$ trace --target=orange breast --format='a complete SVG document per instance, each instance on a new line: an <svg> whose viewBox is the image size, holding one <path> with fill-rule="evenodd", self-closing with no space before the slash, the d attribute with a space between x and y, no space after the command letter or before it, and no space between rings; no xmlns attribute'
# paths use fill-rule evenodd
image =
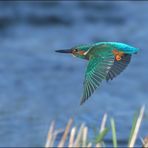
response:
<svg viewBox="0 0 148 148"><path fill-rule="evenodd" d="M81 55L84 55L85 51L81 51L83 50L79 51L80 56Z"/></svg>

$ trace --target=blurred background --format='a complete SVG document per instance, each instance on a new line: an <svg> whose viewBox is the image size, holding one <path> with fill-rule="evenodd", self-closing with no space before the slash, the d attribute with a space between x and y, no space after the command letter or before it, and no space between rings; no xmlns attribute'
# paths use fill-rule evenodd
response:
<svg viewBox="0 0 148 148"><path fill-rule="evenodd" d="M56 120L56 128L64 128L69 118L74 116L74 123L78 126L81 122L85 122L91 132L89 136L91 138L96 127L99 127L103 115L106 111L109 117L114 117L117 125L117 134L120 145L124 145L128 138L134 114L144 103L146 106L146 111L144 120L139 135L142 137L148 135L148 112L147 108L148 102L148 57L147 59L148 51L148 2L100 2L70 2L66 1L60 2L25 2L21 1L11 2L0 2L0 3L0 147L7 146L44 146L49 126L52 120ZM132 60L128 67L122 74L112 81L108 83L105 82L83 106L80 106L80 98L83 88L84 73L86 68L87 62L81 59L75 58L69 55L55 53L54 50L70 48L77 45L97 42L102 41L117 41L126 43L141 49L137 55L133 55ZM110 144L111 136L111 132L107 135L106 139Z"/></svg>

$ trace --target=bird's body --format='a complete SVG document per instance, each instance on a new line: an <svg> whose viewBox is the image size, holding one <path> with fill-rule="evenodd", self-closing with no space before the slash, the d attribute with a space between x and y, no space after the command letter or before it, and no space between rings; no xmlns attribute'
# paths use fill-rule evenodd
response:
<svg viewBox="0 0 148 148"><path fill-rule="evenodd" d="M83 94L81 100L81 104L85 102L92 94L97 87L101 85L102 80L111 80L118 75L126 68L129 63L131 59L132 54L137 53L139 49L123 43L115 42L98 42L98 43L82 45L74 47L69 50L57 50L57 52L66 53L71 53L75 56L84 59L89 60L89 62L86 70L84 84L84 89Z"/></svg>

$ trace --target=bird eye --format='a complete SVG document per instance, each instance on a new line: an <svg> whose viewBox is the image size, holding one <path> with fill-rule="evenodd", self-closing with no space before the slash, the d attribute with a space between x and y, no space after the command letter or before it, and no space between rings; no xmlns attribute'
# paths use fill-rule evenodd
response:
<svg viewBox="0 0 148 148"><path fill-rule="evenodd" d="M78 49L74 49L73 52L78 52Z"/></svg>

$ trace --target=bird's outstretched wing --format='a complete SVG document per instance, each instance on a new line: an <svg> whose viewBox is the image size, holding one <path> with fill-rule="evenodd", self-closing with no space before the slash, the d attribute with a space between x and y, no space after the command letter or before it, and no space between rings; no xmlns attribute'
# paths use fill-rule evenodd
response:
<svg viewBox="0 0 148 148"><path fill-rule="evenodd" d="M122 72L127 66L130 62L131 58L132 55L130 54L125 54L121 57L123 58L119 61L117 61L115 60L113 65L109 71L106 77L107 82L109 80L111 80Z"/></svg>
<svg viewBox="0 0 148 148"><path fill-rule="evenodd" d="M103 45L98 47L99 46L92 47L92 49L87 53L91 55L89 55L89 62L86 71L84 83L83 86L84 84L83 96L82 94L81 103L79 104L83 104L92 94L98 86L100 86L101 83L104 78L105 80L108 73L114 62L114 56L111 50L105 48L109 48L108 47ZM95 53L94 55L94 51L96 51Z"/></svg>

